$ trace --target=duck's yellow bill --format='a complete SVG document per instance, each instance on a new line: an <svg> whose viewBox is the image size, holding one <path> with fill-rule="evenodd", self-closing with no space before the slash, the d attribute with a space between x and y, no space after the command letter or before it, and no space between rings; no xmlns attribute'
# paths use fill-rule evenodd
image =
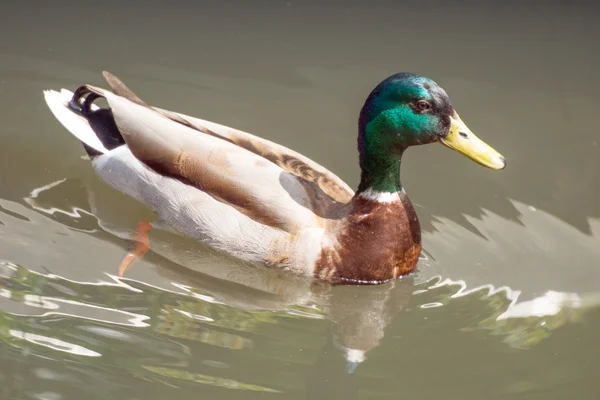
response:
<svg viewBox="0 0 600 400"><path fill-rule="evenodd" d="M461 153L480 164L495 170L500 170L506 168L506 161L504 157L490 146L475 136L456 113L451 119L451 126L448 135L440 140L440 143L456 151Z"/></svg>

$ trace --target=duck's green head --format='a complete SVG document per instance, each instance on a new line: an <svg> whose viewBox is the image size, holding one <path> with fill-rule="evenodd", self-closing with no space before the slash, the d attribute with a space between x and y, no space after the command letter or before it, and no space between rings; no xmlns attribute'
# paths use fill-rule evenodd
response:
<svg viewBox="0 0 600 400"><path fill-rule="evenodd" d="M487 167L498 170L506 166L505 159L491 147L474 135L460 118L454 109L446 92L432 80L422 76L408 73L400 73L391 76L380 83L370 94L361 111L359 121L359 147L362 179L359 191L371 188L378 191L393 191L399 188L398 168L401 156L405 149L411 146L438 142L465 155L475 161Z"/></svg>

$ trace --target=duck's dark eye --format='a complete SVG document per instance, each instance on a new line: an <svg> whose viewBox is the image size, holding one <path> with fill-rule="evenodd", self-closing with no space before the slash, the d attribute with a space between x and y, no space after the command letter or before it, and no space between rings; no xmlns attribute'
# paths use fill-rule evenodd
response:
<svg viewBox="0 0 600 400"><path fill-rule="evenodd" d="M431 105L428 101L424 100L420 100L418 101L417 101L416 105L419 111L427 111L431 109Z"/></svg>

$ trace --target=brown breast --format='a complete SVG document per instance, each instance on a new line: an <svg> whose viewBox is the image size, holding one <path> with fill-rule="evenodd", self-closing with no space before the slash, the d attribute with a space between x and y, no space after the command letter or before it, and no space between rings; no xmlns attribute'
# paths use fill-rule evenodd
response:
<svg viewBox="0 0 600 400"><path fill-rule="evenodd" d="M314 273L316 277L336 283L362 283L366 284L381 283L409 273L413 271L419 258L421 247L421 233L418 218L410 201L404 192L400 192L398 200L390 203L382 203L356 196L352 199L349 216L336 228L338 243L334 246L324 248L315 266Z"/></svg>

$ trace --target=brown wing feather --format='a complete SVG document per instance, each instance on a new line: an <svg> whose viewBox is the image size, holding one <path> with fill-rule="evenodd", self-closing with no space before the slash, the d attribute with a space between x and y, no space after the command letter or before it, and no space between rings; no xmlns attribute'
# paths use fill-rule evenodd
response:
<svg viewBox="0 0 600 400"><path fill-rule="evenodd" d="M119 96L123 97L127 99L132 102L142 106L150 107L144 102L119 79L108 71L103 71L103 75L107 82L110 86L113 92Z"/></svg>
<svg viewBox="0 0 600 400"><path fill-rule="evenodd" d="M344 204L348 203L354 194L353 190L341 179L320 165L306 157L290 149L246 132L189 116L158 108L152 107L156 111L170 119L204 133L226 140L267 159L298 178L303 184L314 204L315 210L324 217L332 204L340 203ZM115 94L124 97L137 104L149 107L119 79L111 73L105 71L103 75L113 90Z"/></svg>
<svg viewBox="0 0 600 400"><path fill-rule="evenodd" d="M162 116L187 127L238 146L271 162L296 178L294 183L301 186L305 194L300 202L321 218L336 218L342 206L349 202L354 193L345 182L325 168L306 157L290 149L254 135L222 125L166 110L149 106L134 93L117 77L106 71L102 73L115 94L143 107L153 110ZM198 167L192 175L197 179L189 179L181 169L184 164L190 169L189 160L194 160L187 150L178 149L168 136L158 136L140 141L132 139L130 135L125 139L134 154L154 169L170 175L184 177L196 184L202 184L198 181L202 172L202 167ZM252 207L243 200L243 193L238 193L235 199L223 197L225 201L232 202L243 209ZM105 97L105 90L87 84L88 89L97 94ZM275 221L269 220L267 212L260 219L270 225L278 225ZM213 194L218 195L217 191L213 189Z"/></svg>
<svg viewBox="0 0 600 400"><path fill-rule="evenodd" d="M129 148L136 158L160 173L182 180L197 187L216 199L226 203L253 219L267 225L292 233L308 227L314 227L323 225L313 209L312 202L303 186L297 178L261 157L227 141L207 135L198 135L197 131L174 121L145 106L141 106L105 90L103 94L108 101L118 128Z"/></svg>
<svg viewBox="0 0 600 400"><path fill-rule="evenodd" d="M193 117L153 107L157 111L170 118L177 118L179 122L183 119L187 125L199 131L222 138L265 158L297 177L309 183L313 183L316 185L306 185L311 190L320 190L322 194L315 193L315 197L326 196L339 203L348 203L354 194L353 190L343 181L330 171L306 157L290 149L243 131Z"/></svg>

